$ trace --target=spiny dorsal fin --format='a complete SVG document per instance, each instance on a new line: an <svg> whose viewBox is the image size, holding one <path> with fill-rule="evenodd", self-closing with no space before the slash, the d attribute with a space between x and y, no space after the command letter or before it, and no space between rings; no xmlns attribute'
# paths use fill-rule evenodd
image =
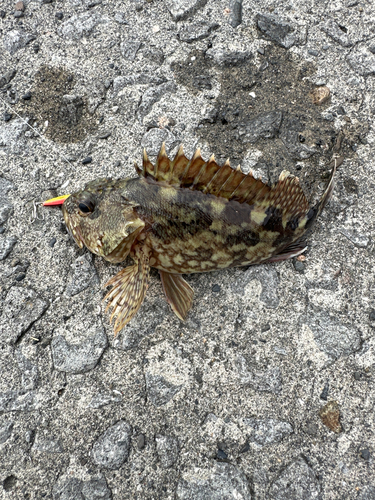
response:
<svg viewBox="0 0 375 500"><path fill-rule="evenodd" d="M254 178L252 172L244 174L239 166L235 169L231 167L228 159L221 167L217 163L213 154L207 163L202 158L198 148L190 160L187 159L181 145L173 161L169 159L166 153L164 142L154 165L149 160L145 150L143 156L143 170L140 175L153 177L157 181L163 181L170 184L188 188L243 203L253 204L257 201L279 209L291 216L306 213L309 207L307 200L299 184L298 179L285 171L281 173L278 183L272 188L260 180Z"/></svg>

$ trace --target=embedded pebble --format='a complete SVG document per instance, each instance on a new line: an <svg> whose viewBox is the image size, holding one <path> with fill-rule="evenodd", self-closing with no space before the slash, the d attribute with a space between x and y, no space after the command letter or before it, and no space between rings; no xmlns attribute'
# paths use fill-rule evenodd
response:
<svg viewBox="0 0 375 500"><path fill-rule="evenodd" d="M330 315L329 311L316 309L308 309L302 321L307 324L313 334L318 347L326 354L330 360L334 360L344 355L348 355L359 349L361 344L361 338L357 328L353 325L343 323L338 319Z"/></svg>
<svg viewBox="0 0 375 500"><path fill-rule="evenodd" d="M76 477L60 477L54 485L52 490L53 500L76 500L80 499L85 500L112 500L112 494L108 486L104 477L98 477L84 482Z"/></svg>
<svg viewBox="0 0 375 500"><path fill-rule="evenodd" d="M326 33L330 38L337 42L344 47L352 47L353 43L348 36L344 30L340 27L336 21L332 19L328 19L325 24L321 27L322 31Z"/></svg>
<svg viewBox="0 0 375 500"><path fill-rule="evenodd" d="M60 25L57 31L60 36L68 40L77 40L89 36L97 25L102 21L99 15L94 12L85 12L78 14L74 15Z"/></svg>
<svg viewBox="0 0 375 500"><path fill-rule="evenodd" d="M123 420L121 420L114 425L108 428L97 440L93 445L92 454L92 459L96 465L113 470L119 469L123 463L128 459L129 453L131 434L131 428L129 424Z"/></svg>
<svg viewBox="0 0 375 500"><path fill-rule="evenodd" d="M22 288L14 285L9 291L3 303L3 313L0 319L0 342L13 343L35 322L41 317L48 307L48 303L32 289Z"/></svg>
<svg viewBox="0 0 375 500"><path fill-rule="evenodd" d="M281 391L282 387L281 369L278 366L263 370L256 367L249 366L243 356L239 355L236 360L236 364L239 380L241 384L252 387L255 390L261 392L269 392L277 394Z"/></svg>
<svg viewBox="0 0 375 500"><path fill-rule="evenodd" d="M3 44L5 49L12 55L13 55L19 50L23 48L36 38L34 35L18 30L11 30L6 33L3 38Z"/></svg>
<svg viewBox="0 0 375 500"><path fill-rule="evenodd" d="M312 98L315 105L321 105L325 103L329 100L330 96L330 91L328 87L324 86L317 86L311 93Z"/></svg>
<svg viewBox="0 0 375 500"><path fill-rule="evenodd" d="M252 497L248 481L242 470L228 463L216 463L210 468L201 468L197 467L183 472L179 481L176 492L176 500L251 500Z"/></svg>
<svg viewBox="0 0 375 500"><path fill-rule="evenodd" d="M9 191L13 189L14 185L11 182L4 178L0 177L0 225L4 224L8 220L9 216L13 213L13 205L10 200L8 196Z"/></svg>
<svg viewBox="0 0 375 500"><path fill-rule="evenodd" d="M7 422L0 427L0 445L4 443L9 439L12 434L13 426L14 428L14 423L12 422Z"/></svg>
<svg viewBox="0 0 375 500"><path fill-rule="evenodd" d="M300 42L299 38L298 29L289 22L275 15L267 14L257 14L256 19L257 25L260 31L269 39L275 42L283 48L288 49Z"/></svg>
<svg viewBox="0 0 375 500"><path fill-rule="evenodd" d="M282 439L293 432L292 426L287 422L271 418L265 419L245 418L241 420L243 426L244 432L248 440L256 445L263 446L282 441Z"/></svg>
<svg viewBox="0 0 375 500"><path fill-rule="evenodd" d="M5 259L10 253L14 247L18 240L14 237L0 237L0 261Z"/></svg>
<svg viewBox="0 0 375 500"><path fill-rule="evenodd" d="M156 443L156 450L161 464L164 469L169 468L177 461L179 449L178 441L175 437L169 436L157 435L155 439Z"/></svg>
<svg viewBox="0 0 375 500"><path fill-rule="evenodd" d="M54 337L51 344L53 365L55 369L61 371L69 373L83 373L92 370L97 364L104 351L107 346L108 342L107 336L103 328L97 328L93 334L88 336L85 340L78 344L68 343L64 337L60 335Z"/></svg>
<svg viewBox="0 0 375 500"><path fill-rule="evenodd" d="M92 254L85 254L84 256L78 257L72 265L73 275L65 290L66 295L72 297L76 295L89 287L96 287L99 283L99 279L97 275L96 271L92 263Z"/></svg>
<svg viewBox="0 0 375 500"><path fill-rule="evenodd" d="M340 411L338 403L335 401L330 401L323 407L319 411L319 415L324 425L337 434L343 431L340 421Z"/></svg>
<svg viewBox="0 0 375 500"><path fill-rule="evenodd" d="M208 0L166 0L166 4L169 11L174 21L179 21L184 19L190 15L194 13L199 9L205 6Z"/></svg>
<svg viewBox="0 0 375 500"><path fill-rule="evenodd" d="M269 491L270 497L269 495L270 500L303 500L320 500L321 488L311 467L302 458L298 458L284 469L271 486Z"/></svg>
<svg viewBox="0 0 375 500"><path fill-rule="evenodd" d="M206 22L201 22L193 23L189 23L183 24L180 29L178 35L180 40L187 43L191 43L195 41L202 40L208 37L211 33L219 28L219 25L216 23L207 24Z"/></svg>

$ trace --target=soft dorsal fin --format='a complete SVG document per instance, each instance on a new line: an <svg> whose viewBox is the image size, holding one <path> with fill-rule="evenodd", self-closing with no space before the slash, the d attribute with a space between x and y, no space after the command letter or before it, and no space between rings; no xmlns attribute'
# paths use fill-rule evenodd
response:
<svg viewBox="0 0 375 500"><path fill-rule="evenodd" d="M141 170L136 164L136 169L139 175L152 178L156 181L161 181L173 185L199 191L243 203L253 204L257 202L262 202L287 213L291 216L305 213L308 209L308 202L300 186L297 178L285 171L281 173L278 184L272 187L253 177L252 173L244 174L240 168L235 169L231 167L228 159L222 166L217 164L213 155L206 163L202 157L198 148L190 160L187 159L181 145L173 161L169 159L166 153L164 142L155 163L151 163L145 150L143 154L143 166Z"/></svg>

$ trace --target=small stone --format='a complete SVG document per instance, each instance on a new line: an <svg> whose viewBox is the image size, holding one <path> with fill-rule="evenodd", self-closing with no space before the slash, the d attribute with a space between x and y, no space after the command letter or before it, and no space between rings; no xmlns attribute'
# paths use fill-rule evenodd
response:
<svg viewBox="0 0 375 500"><path fill-rule="evenodd" d="M51 4L53 0L42 0L42 4Z"/></svg>
<svg viewBox="0 0 375 500"><path fill-rule="evenodd" d="M248 481L242 470L228 463L222 462L217 462L210 468L201 468L195 467L182 473L177 486L176 495L176 500L251 500L252 497Z"/></svg>
<svg viewBox="0 0 375 500"><path fill-rule="evenodd" d="M302 273L305 271L305 267L306 267L304 262L298 261L300 260L295 259L293 262L293 265L296 271Z"/></svg>
<svg viewBox="0 0 375 500"><path fill-rule="evenodd" d="M269 499L272 500L316 500L320 498L321 488L312 469L302 458L298 458L284 469L271 486L269 490Z"/></svg>
<svg viewBox="0 0 375 500"><path fill-rule="evenodd" d="M217 454L217 459L222 460L226 460L228 457L227 453L224 453L226 452L220 449L218 449Z"/></svg>
<svg viewBox="0 0 375 500"><path fill-rule="evenodd" d="M3 481L3 488L5 492L11 491L15 487L17 482L17 478L13 475L9 475L11 476L7 476Z"/></svg>
<svg viewBox="0 0 375 500"><path fill-rule="evenodd" d="M164 405L167 403L181 390L182 386L180 385L175 385L169 382L163 377L159 375L154 375L146 371L146 385L149 398L152 403L157 407Z"/></svg>
<svg viewBox="0 0 375 500"><path fill-rule="evenodd" d="M190 15L194 13L199 9L205 6L208 0L166 0L166 5L174 21L178 21L182 20L186 18Z"/></svg>
<svg viewBox="0 0 375 500"><path fill-rule="evenodd" d="M17 1L15 5L15 9L18 11L23 11L25 10L25 6L23 2L24 1Z"/></svg>
<svg viewBox="0 0 375 500"><path fill-rule="evenodd" d="M281 124L283 115L282 112L276 111L261 114L243 123L238 123L238 131L240 136L245 140L254 144L260 139L267 139L274 138L278 132Z"/></svg>
<svg viewBox="0 0 375 500"><path fill-rule="evenodd" d="M174 145L177 145L177 141L174 135L166 129L153 128L145 133L141 141L141 144L146 150L149 155L157 155L163 142L165 143L167 152L172 149Z"/></svg>
<svg viewBox="0 0 375 500"><path fill-rule="evenodd" d="M105 132L101 133L98 137L100 139L106 139L110 137L111 136L111 132Z"/></svg>
<svg viewBox="0 0 375 500"><path fill-rule="evenodd" d="M308 54L316 57L317 56L319 55L319 51L315 49L308 49Z"/></svg>
<svg viewBox="0 0 375 500"><path fill-rule="evenodd" d="M24 12L22 11L18 11L16 10L13 15L14 15L15 18L20 18L24 17Z"/></svg>
<svg viewBox="0 0 375 500"><path fill-rule="evenodd" d="M56 242L57 241L55 237L54 237L48 242L50 243L48 243L51 248L53 248Z"/></svg>
<svg viewBox="0 0 375 500"><path fill-rule="evenodd" d="M351 324L344 324L337 318L331 315L329 311L316 308L308 308L304 317L303 321L313 333L315 341L319 349L325 353L330 360L335 360L344 355L348 355L358 350L361 344L361 337L356 327Z"/></svg>
<svg viewBox="0 0 375 500"><path fill-rule="evenodd" d="M249 366L243 356L238 356L236 362L239 380L244 385L249 386L260 392L280 393L282 387L281 369L277 366L264 370L260 370L255 367Z"/></svg>
<svg viewBox="0 0 375 500"><path fill-rule="evenodd" d="M13 184L5 178L0 177L0 225L6 222L13 211L13 205L7 196L8 192L14 188Z"/></svg>
<svg viewBox="0 0 375 500"><path fill-rule="evenodd" d="M111 491L108 487L105 478L92 479L85 482L75 477L60 477L53 487L52 492L53 500L75 500L79 499L90 500L112 500L112 495Z"/></svg>
<svg viewBox="0 0 375 500"><path fill-rule="evenodd" d="M145 436L142 434L140 434L137 438L137 446L138 450L143 450L145 446Z"/></svg>
<svg viewBox="0 0 375 500"><path fill-rule="evenodd" d="M320 399L327 401L328 397L329 387L328 381L325 385L323 390L321 394L320 395Z"/></svg>
<svg viewBox="0 0 375 500"><path fill-rule="evenodd" d="M13 422L7 422L0 427L0 445L6 442L10 437L12 433L13 427L14 426Z"/></svg>
<svg viewBox="0 0 375 500"><path fill-rule="evenodd" d="M0 10L0 19L4 19L6 15L6 12L4 10Z"/></svg>
<svg viewBox="0 0 375 500"><path fill-rule="evenodd" d="M230 6L230 10L231 10L229 18L229 22L232 27L235 28L241 24L242 22L242 0L232 0Z"/></svg>
<svg viewBox="0 0 375 500"><path fill-rule="evenodd" d="M84 254L86 255L77 258L72 265L73 273L72 278L68 284L65 291L66 295L72 297L85 290L90 287L97 287L99 283L99 279L96 272L95 268L92 264L92 256L89 254Z"/></svg>
<svg viewBox="0 0 375 500"><path fill-rule="evenodd" d="M156 449L161 465L164 469L169 468L177 461L178 457L179 448L178 441L176 438L170 436L156 435Z"/></svg>
<svg viewBox="0 0 375 500"><path fill-rule="evenodd" d="M63 336L59 335L53 338L51 345L53 365L56 370L69 373L84 373L93 369L97 364L108 344L107 336L103 328L97 328L92 335L90 335L83 341L79 344L69 344Z"/></svg>
<svg viewBox="0 0 375 500"><path fill-rule="evenodd" d="M359 233L359 232L343 228L338 230L347 238L357 247L361 248L365 248L369 245L370 241L368 234ZM347 191L351 192L355 192L358 190L355 190L355 186L351 186L348 182L347 185ZM345 187L345 182L344 185Z"/></svg>
<svg viewBox="0 0 375 500"><path fill-rule="evenodd" d="M293 432L293 428L288 422L275 419L265 419L243 418L241 421L248 441L259 446L263 446L282 441L282 439Z"/></svg>
<svg viewBox="0 0 375 500"><path fill-rule="evenodd" d="M96 12L90 11L74 15L61 24L58 29L58 35L66 39L77 40L89 36L97 25L101 22L103 22L103 19Z"/></svg>
<svg viewBox="0 0 375 500"><path fill-rule="evenodd" d="M12 55L19 50L25 47L29 43L36 38L35 36L24 32L19 30L11 30L5 34L3 40L4 48Z"/></svg>
<svg viewBox="0 0 375 500"><path fill-rule="evenodd" d="M220 285L216 284L214 286L213 284L212 291L216 293L220 292L221 288Z"/></svg>
<svg viewBox="0 0 375 500"><path fill-rule="evenodd" d="M131 434L131 426L126 422L121 420L114 425L108 428L97 440L93 445L92 454L93 460L95 464L101 467L105 467L112 470L116 470L120 468L123 463L127 460L129 453Z"/></svg>
<svg viewBox="0 0 375 500"><path fill-rule="evenodd" d="M257 25L260 31L264 34L266 38L275 42L283 48L287 49L299 43L298 32L292 24L274 15L264 14L257 14L256 19Z"/></svg>
<svg viewBox="0 0 375 500"><path fill-rule="evenodd" d="M98 393L93 397L88 405L88 408L98 409L113 403L118 403L122 401L122 397L120 394L110 393Z"/></svg>
<svg viewBox="0 0 375 500"><path fill-rule="evenodd" d="M88 164L92 162L92 158L93 157L90 156L86 157L86 158L82 160L82 163L83 165Z"/></svg>
<svg viewBox="0 0 375 500"><path fill-rule="evenodd" d="M115 15L115 21L116 21L120 24L129 24L126 20L126 16L124 12L116 12Z"/></svg>
<svg viewBox="0 0 375 500"><path fill-rule="evenodd" d="M367 76L375 74L375 55L372 49L374 47L367 42L359 42L347 56L347 59L352 69L362 76Z"/></svg>
<svg viewBox="0 0 375 500"><path fill-rule="evenodd" d="M314 89L310 94L315 105L321 105L325 103L329 100L330 96L330 91L328 87L324 86L319 86Z"/></svg>
<svg viewBox="0 0 375 500"><path fill-rule="evenodd" d="M19 282L23 280L26 276L26 274L25 273L21 273L19 274L15 277L15 279L18 283Z"/></svg>
<svg viewBox="0 0 375 500"><path fill-rule="evenodd" d="M61 21L62 20L64 16L63 12L57 12L55 15L56 19Z"/></svg>
<svg viewBox="0 0 375 500"><path fill-rule="evenodd" d="M176 93L176 85L172 82L167 82L158 86L147 89L144 93L140 104L137 113L141 121L151 110L153 105L157 102L168 93Z"/></svg>
<svg viewBox="0 0 375 500"><path fill-rule="evenodd" d="M343 431L340 421L340 413L338 403L335 401L331 401L319 410L319 415L324 425L325 425L331 430L336 433L339 433Z"/></svg>
<svg viewBox="0 0 375 500"><path fill-rule="evenodd" d="M327 34L331 38L338 43L344 47L350 47L354 44L349 38L345 31L339 26L337 22L332 19L330 19L322 26L321 30Z"/></svg>
<svg viewBox="0 0 375 500"><path fill-rule="evenodd" d="M3 116L4 121L6 122L10 121L13 115L11 113L5 112Z"/></svg>
<svg viewBox="0 0 375 500"><path fill-rule="evenodd" d="M355 371L354 374L354 379L357 381L361 380L362 376L362 373L359 371Z"/></svg>
<svg viewBox="0 0 375 500"><path fill-rule="evenodd" d="M0 261L5 259L10 253L17 242L17 238L13 237L4 237L0 238Z"/></svg>
<svg viewBox="0 0 375 500"><path fill-rule="evenodd" d="M141 46L141 41L138 40L138 38L128 38L128 39L121 43L120 46L120 50L123 57L131 62L135 60L138 51Z"/></svg>
<svg viewBox="0 0 375 500"><path fill-rule="evenodd" d="M261 47L257 49L257 51L259 54L264 55L265 53L265 49L262 47Z"/></svg>
<svg viewBox="0 0 375 500"><path fill-rule="evenodd" d="M375 321L375 309L372 309L369 314L369 320L371 321Z"/></svg>
<svg viewBox="0 0 375 500"><path fill-rule="evenodd" d="M180 40L187 43L191 43L209 37L210 33L219 28L219 24L215 23L208 24L204 22L190 23L190 22L183 25L180 30L178 35Z"/></svg>
<svg viewBox="0 0 375 500"><path fill-rule="evenodd" d="M360 451L360 454L361 458L362 458L367 461L369 460L371 455L370 456L370 451L368 449L364 449Z"/></svg>
<svg viewBox="0 0 375 500"><path fill-rule="evenodd" d="M46 434L42 434L38 432L34 443L32 447L32 451L36 451L44 453L54 454L63 453L64 450L59 440L54 437L54 436Z"/></svg>

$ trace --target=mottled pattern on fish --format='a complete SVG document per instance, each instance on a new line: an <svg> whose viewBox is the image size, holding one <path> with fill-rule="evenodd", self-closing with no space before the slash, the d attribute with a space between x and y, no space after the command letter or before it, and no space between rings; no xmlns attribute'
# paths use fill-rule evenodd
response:
<svg viewBox="0 0 375 500"><path fill-rule="evenodd" d="M228 162L219 167L213 156L207 163L202 159L198 150L190 161L186 158L181 147L173 161L168 158L163 145L154 166L144 152L143 169L136 168L140 177L115 181L103 178L89 183L83 191L70 196L63 205L64 218L77 243L111 262L122 262L129 254L136 263L123 270L106 285L114 285L107 296L110 300L109 306L113 308L112 317L116 317L115 332L119 331L134 315L142 303L148 284L148 268L153 267L159 269L167 299L175 313L183 320L191 306L193 291L179 274L210 271L218 269L283 260L299 254L306 248L302 238L329 198L333 187L334 168L324 195L318 204L311 209L297 179L283 170L277 184L272 187L231 167Z"/></svg>

